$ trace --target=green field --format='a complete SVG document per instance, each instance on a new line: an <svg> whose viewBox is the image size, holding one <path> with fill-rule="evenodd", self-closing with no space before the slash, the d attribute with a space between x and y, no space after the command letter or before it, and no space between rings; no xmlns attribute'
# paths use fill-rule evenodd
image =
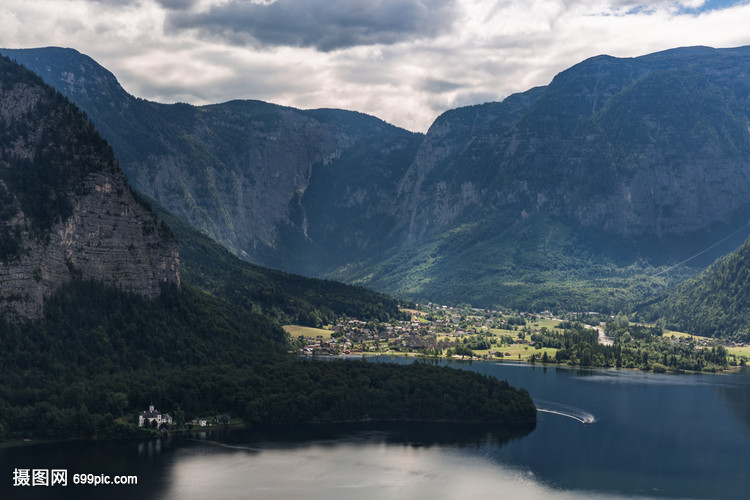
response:
<svg viewBox="0 0 750 500"><path fill-rule="evenodd" d="M728 353L740 357L738 356L743 356L749 359L750 359L750 346L746 346L744 347L726 347Z"/></svg>
<svg viewBox="0 0 750 500"><path fill-rule="evenodd" d="M532 354L536 354L540 358L545 351L549 357L554 358L555 354L557 350L553 348L545 348L537 349L532 346L521 344L513 344L508 346L493 346L493 351L501 352L504 354L509 352L510 356L496 357L493 356L493 359L502 359L512 361L518 361L520 356L520 360L526 361ZM475 356L489 355L489 350L474 350Z"/></svg>
<svg viewBox="0 0 750 500"><path fill-rule="evenodd" d="M539 319L539 320L531 322L530 325L533 328L540 328L545 327L551 330L556 328L560 324L561 320L553 319ZM538 327L534 326L534 325L538 324Z"/></svg>
<svg viewBox="0 0 750 500"><path fill-rule="evenodd" d="M331 337L332 331L324 329L308 327L296 325L286 325L282 327L291 337L295 339L301 335L305 337L309 337L314 338L321 336L325 339L330 339Z"/></svg>
<svg viewBox="0 0 750 500"><path fill-rule="evenodd" d="M686 334L688 333L674 331L670 330L664 330L663 335L663 337L667 338L672 336L680 338L691 337L695 338L697 340L706 339L707 341L710 337L702 337L694 335Z"/></svg>
<svg viewBox="0 0 750 500"><path fill-rule="evenodd" d="M668 338L673 336L679 338L692 337L698 342L703 340L708 341L715 340L710 337L706 337L695 335L691 335L686 333L669 330L665 330L662 337ZM738 357L744 357L750 359L750 346L742 347L734 347L726 346L727 353Z"/></svg>

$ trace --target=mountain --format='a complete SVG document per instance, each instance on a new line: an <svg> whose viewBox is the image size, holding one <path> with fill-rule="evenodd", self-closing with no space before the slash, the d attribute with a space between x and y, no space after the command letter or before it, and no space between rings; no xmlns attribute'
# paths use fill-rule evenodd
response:
<svg viewBox="0 0 750 500"><path fill-rule="evenodd" d="M719 259L699 275L682 283L673 290L640 306L636 311L642 320L651 322L661 320L667 328L700 336L721 337L730 338L738 342L750 342L750 239L737 250Z"/></svg>
<svg viewBox="0 0 750 500"><path fill-rule="evenodd" d="M32 69L85 110L114 148L130 181L141 191L247 260L292 272L347 281L408 298L537 309L555 308L615 311L632 302L655 295L733 249L749 235L743 228L750 213L750 78L750 48L718 49L690 46L634 58L594 57L563 71L548 84L492 103L450 110L439 117L425 136L404 131L367 115L337 110L298 110L255 101L237 101L211 106L155 104L129 96L108 71L72 49L1 50ZM660 270L684 260L688 265L659 274Z"/></svg>
<svg viewBox="0 0 750 500"><path fill-rule="evenodd" d="M180 284L180 269L177 242L172 234L130 189L109 147L75 106L64 97L43 83L39 77L3 57L0 63L0 189L0 311L23 317L41 317L44 298L74 278L87 279L93 278L148 297L158 296L163 283Z"/></svg>
<svg viewBox="0 0 750 500"><path fill-rule="evenodd" d="M679 49L628 60L604 56L589 59L557 75L548 86L512 96L504 101L447 112L435 122L399 187L399 198L393 210L409 214L402 220L411 242L490 207L493 212L508 212L509 223L544 212L568 219L579 227L619 236L663 237L697 232L716 222L726 222L748 204L750 136L748 132L750 47L721 50L703 48Z"/></svg>
<svg viewBox="0 0 750 500"><path fill-rule="evenodd" d="M0 256L5 265L0 268L0 292L6 309L34 317L41 316L43 298L72 278L95 278L150 297L158 295L161 283L184 281L249 310L255 307L282 323L294 323L318 326L331 323L335 317L344 314L354 317L385 320L401 317L398 302L392 298L357 287L291 275L243 262L157 204L149 202L131 191L109 147L80 112L61 95L42 84L38 77L4 60L2 69L16 80L4 79L0 101L2 112L0 182L1 195ZM152 205L160 214L161 223L157 221Z"/></svg>
<svg viewBox="0 0 750 500"><path fill-rule="evenodd" d="M70 49L48 48L1 51L31 69L83 109L113 148L132 186L241 256L259 264L314 275L321 274L325 268L353 258L359 252L382 247L377 229L390 206L392 192L412 159L422 137L364 114L331 109L300 110L257 101L236 101L201 107L184 104L163 105L135 98L124 91L113 75L88 57Z"/></svg>
<svg viewBox="0 0 750 500"><path fill-rule="evenodd" d="M658 267L686 260L745 226L750 210L750 47L720 50L694 46L628 59L601 56L588 59L557 75L550 84L492 103L447 111L434 122L401 182L390 212L395 221L392 231L405 245L386 260L335 276L407 296L440 296L476 304L501 303L517 307L590 308L613 311L628 302L664 290L664 275L656 276ZM749 235L746 228L689 264L699 268L737 245ZM670 280L690 269L669 273Z"/></svg>

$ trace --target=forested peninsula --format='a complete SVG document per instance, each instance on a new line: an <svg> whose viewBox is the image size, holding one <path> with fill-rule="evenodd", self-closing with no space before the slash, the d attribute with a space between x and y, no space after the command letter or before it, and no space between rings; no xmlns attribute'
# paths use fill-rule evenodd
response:
<svg viewBox="0 0 750 500"><path fill-rule="evenodd" d="M301 424L366 420L441 421L492 424L507 428L534 429L536 410L527 392L510 387L507 383L471 372L418 363L408 366L360 361L305 362L289 355L284 333L275 323L258 314L236 308L191 287L166 286L154 301L93 281L73 281L47 300L44 318L17 323L0 322L0 429L2 439L89 437L137 435L141 432L133 423L134 412L156 402L163 410L182 412L188 419L207 414L229 414L251 425Z"/></svg>

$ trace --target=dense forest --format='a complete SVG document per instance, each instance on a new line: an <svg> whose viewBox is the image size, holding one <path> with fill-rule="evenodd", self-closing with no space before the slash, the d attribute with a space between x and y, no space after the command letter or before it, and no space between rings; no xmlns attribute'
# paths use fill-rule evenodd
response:
<svg viewBox="0 0 750 500"><path fill-rule="evenodd" d="M76 281L60 289L46 303L44 319L19 323L0 322L0 438L11 439L30 437L55 437L127 435L137 432L131 415L153 403L162 409L190 417L227 413L254 425L316 423L358 420L411 420L489 423L509 427L533 428L537 414L528 394L500 381L470 372L419 364L406 366L355 361L310 362L289 356L284 333L276 323L259 314L240 309L192 287L164 287L161 297L153 301L92 281Z"/></svg>

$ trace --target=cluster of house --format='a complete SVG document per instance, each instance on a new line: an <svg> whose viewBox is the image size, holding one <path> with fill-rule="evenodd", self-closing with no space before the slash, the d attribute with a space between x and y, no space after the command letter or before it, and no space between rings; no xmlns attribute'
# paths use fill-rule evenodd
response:
<svg viewBox="0 0 750 500"><path fill-rule="evenodd" d="M495 314L488 315L486 311L477 309L458 311L443 306L427 312L414 310L412 320L389 323L366 322L355 319L349 319L332 327L331 339L321 336L304 338L305 344L300 349L300 353L305 355L318 354L330 355L347 354L357 354L364 351L375 352L392 350L401 351L420 351L426 349L436 349L445 350L455 347L462 338L479 334L488 334L491 328L507 328L501 312L490 311ZM439 317L434 317L430 312L439 312Z"/></svg>
<svg viewBox="0 0 750 500"><path fill-rule="evenodd" d="M148 411L143 411L138 414L138 427L155 427L160 428L163 424L170 427L173 423L173 418L167 413L162 413L155 409L154 405L150 405ZM231 422L230 416L226 415L218 415L213 417L206 417L192 420L184 423L195 426L206 427L216 423L227 424Z"/></svg>
<svg viewBox="0 0 750 500"><path fill-rule="evenodd" d="M720 343L717 340L705 338L683 337L679 337L672 335L671 337L667 337L669 341L673 344L683 344L687 345L694 341L695 345L695 350L701 350L707 348L714 347ZM742 344L738 344L731 342L725 345L728 347L731 346L742 346Z"/></svg>

